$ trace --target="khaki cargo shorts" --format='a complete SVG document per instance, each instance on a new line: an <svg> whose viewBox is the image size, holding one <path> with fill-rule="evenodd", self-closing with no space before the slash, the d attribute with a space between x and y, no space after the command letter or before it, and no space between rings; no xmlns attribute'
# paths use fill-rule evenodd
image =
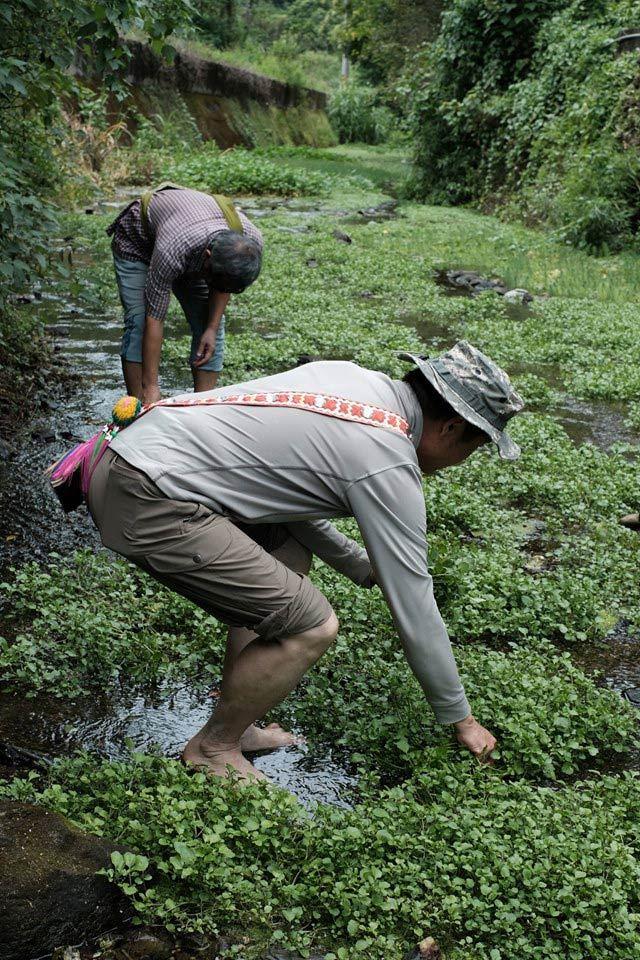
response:
<svg viewBox="0 0 640 960"><path fill-rule="evenodd" d="M267 640L298 634L324 623L333 612L329 602L307 577L290 569L270 553L290 539L287 530L278 524L238 525L199 503L169 499L144 473L130 465L113 451L107 449L91 478L88 505L104 545L133 562L161 582L229 625L249 628Z"/></svg>

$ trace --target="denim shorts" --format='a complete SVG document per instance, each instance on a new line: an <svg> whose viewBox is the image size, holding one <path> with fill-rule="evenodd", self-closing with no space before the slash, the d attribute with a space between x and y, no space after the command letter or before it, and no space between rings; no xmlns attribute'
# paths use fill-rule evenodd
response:
<svg viewBox="0 0 640 960"><path fill-rule="evenodd" d="M130 261L114 256L114 263L118 288L124 312L124 329L121 347L121 357L125 360L142 363L142 341L146 312L144 291L148 269L148 265L140 261ZM199 341L207 325L209 288L203 280L186 282L180 280L173 283L173 292L180 304L191 329L192 337L190 357L190 365L194 364ZM223 368L225 329L225 319L223 315L219 325L214 353L208 362L196 368L203 371L218 372Z"/></svg>

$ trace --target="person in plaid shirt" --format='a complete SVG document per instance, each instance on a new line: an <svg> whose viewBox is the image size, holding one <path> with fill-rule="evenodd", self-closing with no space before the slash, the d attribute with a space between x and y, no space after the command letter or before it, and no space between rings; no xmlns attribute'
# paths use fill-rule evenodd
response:
<svg viewBox="0 0 640 960"><path fill-rule="evenodd" d="M128 393L150 403L159 399L159 365L163 334L163 327L172 291L180 302L192 332L190 359L195 392L213 389L223 365L224 341L224 312L232 293L240 293L256 279L260 271L263 245L262 233L241 213L237 213L242 231L232 230L220 204L214 197L195 190L167 186L154 192L145 210L140 198L129 204L109 227L117 282L124 313L124 329L121 350L124 377Z"/></svg>

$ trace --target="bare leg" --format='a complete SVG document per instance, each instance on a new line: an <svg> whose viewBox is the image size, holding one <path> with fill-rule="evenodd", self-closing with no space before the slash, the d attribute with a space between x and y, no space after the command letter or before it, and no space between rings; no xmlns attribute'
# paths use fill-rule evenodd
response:
<svg viewBox="0 0 640 960"><path fill-rule="evenodd" d="M279 723L272 723L264 727L260 727L255 724L251 724L240 738L240 745L243 753L249 753L268 750L273 750L303 742L303 738L297 736L291 732L286 730ZM229 628L223 671L225 676L243 649L257 638L257 634L244 628Z"/></svg>
<svg viewBox="0 0 640 960"><path fill-rule="evenodd" d="M241 738L241 749L245 753L277 749L303 742L303 738L297 736L281 727L279 723L272 723L263 728L253 724L245 731ZM273 551L273 556L297 573L308 574L312 559L311 553L294 539L290 537L283 545ZM257 634L244 628L229 628L223 671L223 675L231 669L231 665L246 646L257 638Z"/></svg>
<svg viewBox="0 0 640 960"><path fill-rule="evenodd" d="M122 359L122 366L124 378L128 395L142 398L142 364L134 361Z"/></svg>
<svg viewBox="0 0 640 960"><path fill-rule="evenodd" d="M218 380L218 373L214 371L204 371L198 368L192 367L192 371L194 386L194 392L201 392L211 390L215 388Z"/></svg>
<svg viewBox="0 0 640 960"><path fill-rule="evenodd" d="M240 738L247 728L285 698L297 684L306 671L320 658L336 637L338 628L338 619L333 613L323 624L297 635L273 641L264 641L257 638L244 647L223 677L221 695L217 708L208 723L185 747L183 758L186 763L207 768L210 772L225 776L229 765L244 779L252 778L265 779L243 756L240 747Z"/></svg>

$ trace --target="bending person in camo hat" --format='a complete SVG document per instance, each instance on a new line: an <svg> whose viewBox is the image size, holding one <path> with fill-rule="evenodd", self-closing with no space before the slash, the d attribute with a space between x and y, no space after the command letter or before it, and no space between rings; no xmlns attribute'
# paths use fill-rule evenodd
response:
<svg viewBox="0 0 640 960"><path fill-rule="evenodd" d="M230 626L219 701L209 722L185 745L184 762L224 776L229 767L241 777L262 777L245 754L292 744L294 736L277 725L258 726L263 717L286 697L335 639L340 625L329 601L307 577L314 554L363 588L379 585L391 610L407 660L440 724L451 724L459 742L476 755L488 756L497 744L493 735L475 719L460 680L447 630L439 612L427 560L427 532L422 477L463 462L482 445L493 442L504 460L515 460L521 451L505 431L508 420L524 408L506 373L465 340L436 359L402 354L414 366L401 382L349 362L313 362L279 374L193 396L168 399L144 413L115 437L91 474L87 502L104 544ZM327 518L355 517L366 549L337 531Z"/></svg>
<svg viewBox="0 0 640 960"><path fill-rule="evenodd" d="M212 196L168 183L144 194L125 208L106 231L112 238L112 249L119 292L124 311L124 330L121 348L123 372L128 393L150 403L159 400L159 366L164 323L172 291L179 301L190 326L192 335L190 360L195 392L214 389L223 364L225 322L224 312L232 293L240 293L253 283L260 272L263 243L261 232L223 195Z"/></svg>

